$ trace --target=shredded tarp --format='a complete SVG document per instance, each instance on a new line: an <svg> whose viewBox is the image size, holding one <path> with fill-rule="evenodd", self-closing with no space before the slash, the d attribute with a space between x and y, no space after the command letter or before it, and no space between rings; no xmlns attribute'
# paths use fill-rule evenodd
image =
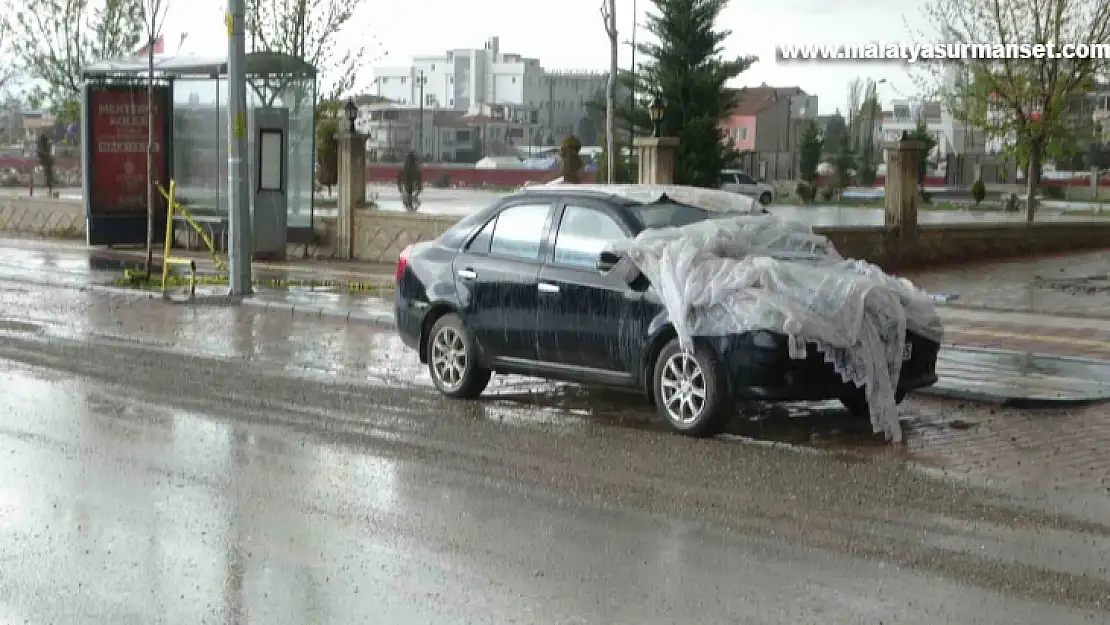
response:
<svg viewBox="0 0 1110 625"><path fill-rule="evenodd" d="M683 185L643 184L567 184L560 178L541 186L546 188L562 186L575 191L592 191L610 194L646 204L654 203L665 197L672 201L690 205L714 213L762 214L769 212L756 199L750 196L718 189L696 187ZM525 188L532 188L529 184Z"/></svg>
<svg viewBox="0 0 1110 625"><path fill-rule="evenodd" d="M814 344L843 380L865 388L874 432L883 432L888 441L902 441L895 396L902 365L906 330L940 343L944 332L930 297L906 280L892 277L867 261L843 259L827 238L814 233L808 225L768 215L730 215L681 227L647 230L636 237L614 244L611 249L625 259L616 271L629 271L628 261L648 278L667 311L683 349L693 349L693 336L718 336L762 329L788 336L791 358L806 358L808 344Z"/></svg>

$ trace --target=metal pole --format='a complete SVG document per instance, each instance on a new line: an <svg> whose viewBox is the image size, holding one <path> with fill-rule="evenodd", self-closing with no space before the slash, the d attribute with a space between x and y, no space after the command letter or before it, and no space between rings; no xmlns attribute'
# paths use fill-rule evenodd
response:
<svg viewBox="0 0 1110 625"><path fill-rule="evenodd" d="M229 207L229 283L231 296L245 296L251 293L251 268L252 244L249 197L249 171L248 167L245 53L245 0L228 0L227 24L229 37L228 44L228 111L230 148L228 161Z"/></svg>
<svg viewBox="0 0 1110 625"><path fill-rule="evenodd" d="M425 79L423 70L420 70L420 76L419 93L420 100L419 109L418 132L418 143L419 141L418 154L419 160L422 161L424 154L424 136L423 132L424 124L424 83Z"/></svg>

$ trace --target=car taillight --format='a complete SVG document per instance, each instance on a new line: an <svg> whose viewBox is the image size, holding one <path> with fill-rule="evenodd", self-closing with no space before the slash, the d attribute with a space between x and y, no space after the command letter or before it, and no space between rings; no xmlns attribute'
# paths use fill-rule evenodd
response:
<svg viewBox="0 0 1110 625"><path fill-rule="evenodd" d="M409 245L401 252L398 258L396 269L395 281L399 281L403 275L408 263L409 257L413 246Z"/></svg>

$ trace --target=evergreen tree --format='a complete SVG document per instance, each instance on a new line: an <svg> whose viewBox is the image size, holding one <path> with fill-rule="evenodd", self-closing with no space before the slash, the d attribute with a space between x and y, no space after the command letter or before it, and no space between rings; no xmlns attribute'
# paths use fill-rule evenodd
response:
<svg viewBox="0 0 1110 625"><path fill-rule="evenodd" d="M836 188L842 190L851 185L852 170L856 168L856 157L853 150L847 132L841 136L841 142L839 152L835 158Z"/></svg>
<svg viewBox="0 0 1110 625"><path fill-rule="evenodd" d="M817 179L817 171L823 150L823 142L815 122L811 121L806 125L801 138L800 155L800 163L799 167L801 179L811 184Z"/></svg>
<svg viewBox="0 0 1110 625"><path fill-rule="evenodd" d="M720 170L736 166L737 156L730 143L722 142L719 123L733 113L738 99L736 92L725 87L726 82L738 76L756 61L756 57L723 58L723 43L732 32L715 28L717 20L729 0L652 0L656 10L647 16L644 27L654 36L656 43L637 43L638 55L648 60L639 64L634 77L624 73L623 82L643 97L634 109L617 107L617 116L623 125L647 134L652 128L646 103L658 95L665 102L665 112L660 125L660 135L680 138L675 165L675 183L713 188L718 182Z"/></svg>

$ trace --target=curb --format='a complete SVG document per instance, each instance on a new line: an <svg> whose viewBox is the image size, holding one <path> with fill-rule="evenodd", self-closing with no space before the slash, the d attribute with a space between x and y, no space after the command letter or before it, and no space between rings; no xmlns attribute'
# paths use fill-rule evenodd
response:
<svg viewBox="0 0 1110 625"><path fill-rule="evenodd" d="M1110 395L1094 397L1018 397L963 389L930 387L923 389L919 389L910 393L949 399L982 403L995 404L1005 408L1026 409L1080 407L1110 401Z"/></svg>
<svg viewBox="0 0 1110 625"><path fill-rule="evenodd" d="M182 304L187 303L214 307L239 305L275 312L289 312L350 321L359 321L394 329L397 325L391 312L350 311L293 302L277 302L255 299L248 297L238 301L228 296L212 296L198 295L194 302L168 300L172 303ZM11 281L26 283L55 288L62 288L80 291L88 291L138 299L153 299L165 301L161 293L100 284L69 284L62 282L30 280L17 280L10 278L4 278Z"/></svg>
<svg viewBox="0 0 1110 625"><path fill-rule="evenodd" d="M292 302L275 302L248 298L242 298L240 303L244 306L261 309L266 311L298 313L322 317L343 319L347 321L361 321L384 327L395 328L395 319L391 313L381 312L355 311L347 311L326 307L315 306L307 304L302 305Z"/></svg>

